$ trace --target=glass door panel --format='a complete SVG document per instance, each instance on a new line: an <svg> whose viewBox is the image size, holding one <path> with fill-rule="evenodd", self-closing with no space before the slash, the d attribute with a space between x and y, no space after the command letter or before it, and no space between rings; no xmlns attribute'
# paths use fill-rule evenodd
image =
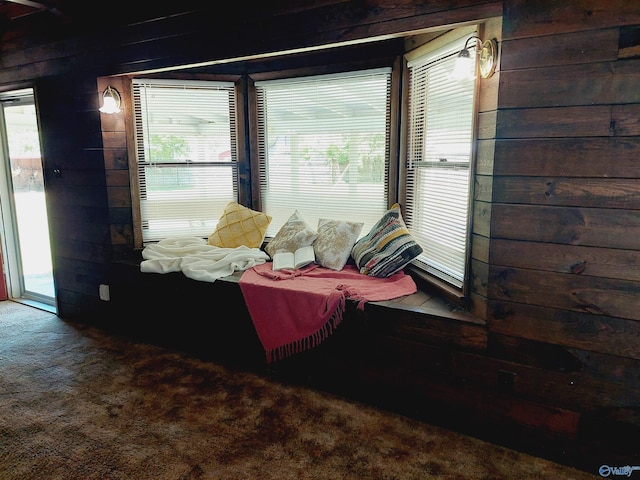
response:
<svg viewBox="0 0 640 480"><path fill-rule="evenodd" d="M46 207L37 115L32 91L28 89L0 94L0 101L2 116L0 135L3 144L6 193L0 199L2 203L4 241L7 248L5 262L8 266L8 285L10 298L29 300L55 305L55 295Z"/></svg>

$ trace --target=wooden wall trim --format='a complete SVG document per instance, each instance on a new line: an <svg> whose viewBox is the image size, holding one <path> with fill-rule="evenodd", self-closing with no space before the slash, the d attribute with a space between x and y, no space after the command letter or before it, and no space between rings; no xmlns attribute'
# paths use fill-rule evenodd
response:
<svg viewBox="0 0 640 480"><path fill-rule="evenodd" d="M576 0L568 1L546 0L507 0L505 4L505 16L504 41L521 38L538 37L560 33L569 33L585 31L594 31L605 28L640 24L640 7L637 2L625 0Z"/></svg>

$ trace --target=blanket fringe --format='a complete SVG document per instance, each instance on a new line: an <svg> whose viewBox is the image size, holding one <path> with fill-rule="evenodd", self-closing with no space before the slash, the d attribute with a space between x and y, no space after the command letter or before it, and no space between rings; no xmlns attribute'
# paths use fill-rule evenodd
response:
<svg viewBox="0 0 640 480"><path fill-rule="evenodd" d="M342 322L343 316L346 306L346 297L341 294L337 307L328 320L319 330L307 337L285 345L280 346L266 352L267 363L272 363L276 361L281 360L317 346L332 334L335 328Z"/></svg>
<svg viewBox="0 0 640 480"><path fill-rule="evenodd" d="M358 302L356 307L360 310L364 311L365 303L366 305L367 299L361 293L357 291L345 284L340 284L335 288L343 293L345 297Z"/></svg>

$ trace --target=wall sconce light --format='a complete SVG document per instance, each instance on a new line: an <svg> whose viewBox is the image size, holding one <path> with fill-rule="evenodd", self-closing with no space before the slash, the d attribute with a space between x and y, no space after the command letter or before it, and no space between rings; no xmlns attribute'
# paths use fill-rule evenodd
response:
<svg viewBox="0 0 640 480"><path fill-rule="evenodd" d="M471 36L465 43L463 50L460 51L456 60L456 64L452 75L455 79L460 80L471 79L475 78L475 65L476 55L479 60L479 64L480 74L482 78L487 78L493 75L496 67L497 43L495 39L486 40L484 43L477 36ZM469 50L471 47L474 47L474 57ZM469 46L470 41L473 41L475 45Z"/></svg>
<svg viewBox="0 0 640 480"><path fill-rule="evenodd" d="M103 93L103 105L99 109L102 113L111 114L118 113L121 111L120 107L121 103L121 99L120 95L116 89L111 87L112 86L107 86Z"/></svg>

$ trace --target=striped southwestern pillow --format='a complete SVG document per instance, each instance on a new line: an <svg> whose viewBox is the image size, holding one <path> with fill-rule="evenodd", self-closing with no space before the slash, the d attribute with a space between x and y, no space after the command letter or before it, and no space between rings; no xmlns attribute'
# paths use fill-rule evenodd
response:
<svg viewBox="0 0 640 480"><path fill-rule="evenodd" d="M359 239L353 247L351 255L362 274L378 277L388 277L397 272L423 252L422 248L411 236L403 220L399 204L395 203L372 228L368 234Z"/></svg>

